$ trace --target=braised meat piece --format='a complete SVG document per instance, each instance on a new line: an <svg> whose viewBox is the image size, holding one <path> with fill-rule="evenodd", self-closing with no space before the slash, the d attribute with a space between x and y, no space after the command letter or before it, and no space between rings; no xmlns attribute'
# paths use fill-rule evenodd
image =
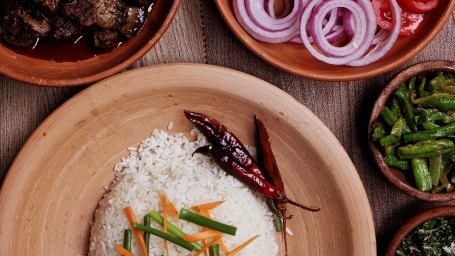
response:
<svg viewBox="0 0 455 256"><path fill-rule="evenodd" d="M54 27L50 36L53 40L59 41L62 40L67 41L71 41L75 40L82 35L82 27L77 23L69 19L65 19L65 18L59 16L55 16L53 20L53 25Z"/></svg>
<svg viewBox="0 0 455 256"><path fill-rule="evenodd" d="M60 4L60 0L34 0L34 2L40 5L46 12L51 13L55 13L58 9Z"/></svg>
<svg viewBox="0 0 455 256"><path fill-rule="evenodd" d="M64 15L77 21L81 26L86 27L92 26L96 22L96 18L95 7L90 1L86 0L73 0L63 6L62 11Z"/></svg>
<svg viewBox="0 0 455 256"><path fill-rule="evenodd" d="M47 36L51 30L51 26L44 15L36 15L36 12L33 18L32 14L29 11L24 9L19 6L16 10L9 10L6 15L2 16L1 23L5 31L4 34L3 39L9 43L16 46L20 47L29 46L35 42L37 38Z"/></svg>
<svg viewBox="0 0 455 256"><path fill-rule="evenodd" d="M56 41L72 41L82 36L92 41L93 47L97 50L103 52L117 47L124 41L131 39L143 26L146 20L149 5L152 0L0 0L0 40L19 47L27 47L35 44L39 38L47 37Z"/></svg>
<svg viewBox="0 0 455 256"><path fill-rule="evenodd" d="M100 28L108 29L119 28L123 21L126 7L124 3L119 0L99 0L95 3L96 23Z"/></svg>
<svg viewBox="0 0 455 256"><path fill-rule="evenodd" d="M115 31L104 29L98 29L93 32L93 44L96 49L101 52L108 51L113 49L117 47L121 42L117 32Z"/></svg>
<svg viewBox="0 0 455 256"><path fill-rule="evenodd" d="M119 31L124 36L128 39L129 39L135 35L140 29L143 25L145 21L145 11L143 7L140 8L136 7L127 7L126 11L125 12L125 17L122 25Z"/></svg>

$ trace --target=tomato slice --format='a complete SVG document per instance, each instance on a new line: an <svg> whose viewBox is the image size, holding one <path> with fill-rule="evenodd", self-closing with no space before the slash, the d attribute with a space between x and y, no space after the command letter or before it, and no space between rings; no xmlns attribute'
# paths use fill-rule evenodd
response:
<svg viewBox="0 0 455 256"><path fill-rule="evenodd" d="M408 11L416 13L424 13L434 9L439 4L439 0L397 0L401 8Z"/></svg>
<svg viewBox="0 0 455 256"><path fill-rule="evenodd" d="M392 22L390 4L389 6L388 0L372 0L372 4L375 11L375 15L377 19L377 24L382 28L390 31L392 27ZM400 35L408 35L413 34L423 20L425 14L418 14L406 11L400 8L401 16L401 22Z"/></svg>

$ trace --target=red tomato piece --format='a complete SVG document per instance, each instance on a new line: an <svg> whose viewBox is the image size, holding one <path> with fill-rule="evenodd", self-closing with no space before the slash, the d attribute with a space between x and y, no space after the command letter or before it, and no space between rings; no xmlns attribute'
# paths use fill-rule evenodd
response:
<svg viewBox="0 0 455 256"><path fill-rule="evenodd" d="M397 0L401 8L410 12L419 13L424 13L434 9L439 4L439 0Z"/></svg>
<svg viewBox="0 0 455 256"><path fill-rule="evenodd" d="M388 0L372 0L372 4L375 11L375 15L377 19L377 24L382 28L390 31L392 27L391 9L389 5ZM401 22L400 35L408 35L413 34L423 20L425 14L418 14L406 11L400 8L401 16Z"/></svg>

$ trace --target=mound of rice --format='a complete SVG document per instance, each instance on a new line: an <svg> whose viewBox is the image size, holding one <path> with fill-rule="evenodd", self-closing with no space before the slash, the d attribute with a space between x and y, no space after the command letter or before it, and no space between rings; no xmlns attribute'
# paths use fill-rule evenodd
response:
<svg viewBox="0 0 455 256"><path fill-rule="evenodd" d="M91 231L89 255L117 255L114 249L115 244L123 244L124 229L130 228L123 211L123 207L132 206L138 220L142 222L142 217L151 210L156 210L161 212L162 206L155 192L160 191L170 199L179 211L182 207L190 210L192 206L220 200L224 200L223 204L211 211L213 219L238 227L236 236L224 235L223 240L227 247L231 250L255 235L261 236L237 255L255 255L270 256L277 255L278 247L275 239L276 233L274 228L271 214L263 199L237 180L223 171L209 158L199 154L191 155L198 146L207 145L206 138L194 129L190 134L198 133L196 141L189 141L182 133L171 136L165 132L157 130L153 131L152 136L143 140L138 148L129 148L130 153L128 157L124 158L115 166L116 178L109 191L100 202L95 214L95 218ZM150 255L159 256L164 255L163 240L152 235L150 242ZM179 220L180 227L188 234L200 232L200 228L188 222ZM195 255L187 250L169 243L169 255ZM140 255L140 250L133 236L132 251L135 255ZM152 221L152 226L161 230L162 228Z"/></svg>

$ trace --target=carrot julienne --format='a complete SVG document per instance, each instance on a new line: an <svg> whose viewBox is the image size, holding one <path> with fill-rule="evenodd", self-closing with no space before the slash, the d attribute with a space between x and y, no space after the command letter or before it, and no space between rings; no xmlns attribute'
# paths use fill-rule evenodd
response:
<svg viewBox="0 0 455 256"><path fill-rule="evenodd" d="M227 252L226 256L232 256L236 254L246 247L247 246L257 238L260 236L258 235L256 235L245 242L228 253Z"/></svg>
<svg viewBox="0 0 455 256"><path fill-rule="evenodd" d="M169 210L170 206L169 208L170 201L168 204L168 201L166 197L160 192L157 192L158 195L162 203L163 207L163 232L166 233L167 233L167 214ZM164 245L165 255L168 256L169 254L168 244L166 239L163 240Z"/></svg>
<svg viewBox="0 0 455 256"><path fill-rule="evenodd" d="M143 238L141 231L138 230L134 228L134 226L136 222L136 218L132 208L130 207L132 206L127 206L129 207L124 208L124 212L134 233L142 252L143 256L148 256L148 254L144 239Z"/></svg>
<svg viewBox="0 0 455 256"><path fill-rule="evenodd" d="M209 229L207 229L203 231L198 233L186 235L181 237L184 240L190 242L194 242L217 236L221 234L221 232Z"/></svg>
<svg viewBox="0 0 455 256"><path fill-rule="evenodd" d="M119 244L115 244L114 249L115 247L115 251L124 256L134 256L133 254L120 245Z"/></svg>
<svg viewBox="0 0 455 256"><path fill-rule="evenodd" d="M160 192L158 191L157 193L163 205L163 209L166 204L167 212L174 220L176 224L178 224L177 220L179 212L176 209L176 208L172 202Z"/></svg>
<svg viewBox="0 0 455 256"><path fill-rule="evenodd" d="M213 240L206 244L205 244L203 248L197 252L194 256L198 256L203 253L207 251L205 250L208 249L211 245L216 243L221 240L222 235L217 235L219 236L216 236Z"/></svg>
<svg viewBox="0 0 455 256"><path fill-rule="evenodd" d="M215 201L210 203L194 206L192 207L193 211L195 207L196 208L200 210L199 211L207 210L208 211L213 209L220 205L225 201L223 200L219 200L221 201Z"/></svg>

